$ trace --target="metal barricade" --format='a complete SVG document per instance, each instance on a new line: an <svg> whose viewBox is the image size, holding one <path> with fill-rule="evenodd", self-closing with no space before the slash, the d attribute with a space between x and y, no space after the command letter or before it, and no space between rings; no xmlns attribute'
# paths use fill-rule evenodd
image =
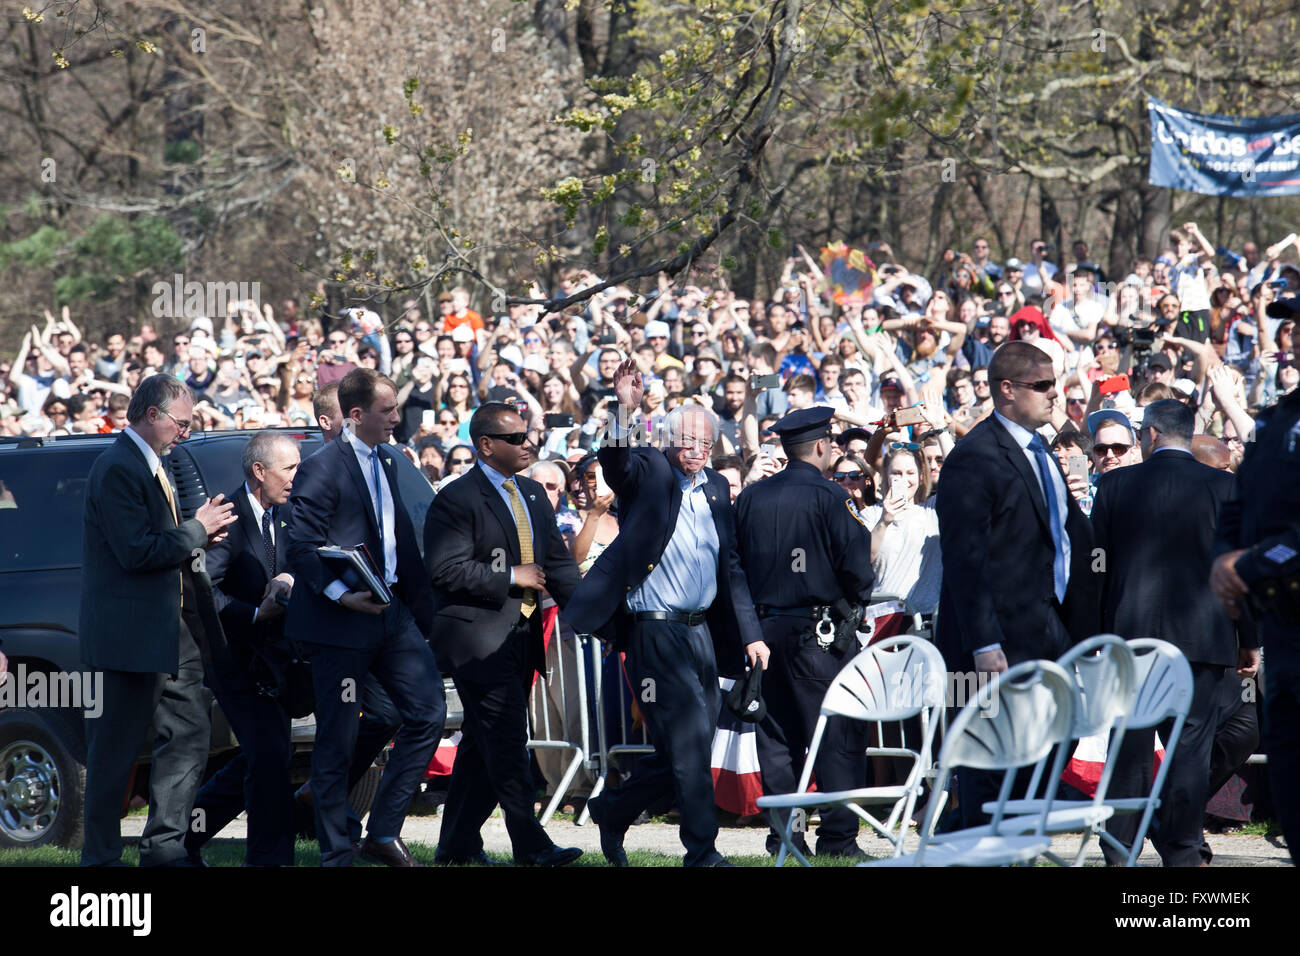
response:
<svg viewBox="0 0 1300 956"><path fill-rule="evenodd" d="M617 673L612 700L616 713L615 726L611 727L606 710L608 683L604 678L606 660L601 643L596 637L589 636L593 675L597 747L591 762L596 778L591 797L596 797L605 789L610 771L612 759L621 754L646 754L655 751L643 722L639 732L631 727L627 718L631 698L629 687L622 678L623 670L618 656L611 651ZM575 823L584 826L589 818L589 810L585 807Z"/></svg>
<svg viewBox="0 0 1300 956"><path fill-rule="evenodd" d="M580 769L593 767L592 726L587 668L588 647L600 642L590 635L576 635L556 620L552 638L547 647L544 678L535 681L529 696L529 739L526 747L535 752L542 771L553 794L539 821L546 826L568 794ZM553 753L556 759L547 759Z"/></svg>

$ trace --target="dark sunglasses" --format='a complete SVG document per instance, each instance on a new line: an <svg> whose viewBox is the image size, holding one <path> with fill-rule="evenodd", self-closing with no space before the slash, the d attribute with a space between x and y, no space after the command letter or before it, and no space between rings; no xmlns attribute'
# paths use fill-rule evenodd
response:
<svg viewBox="0 0 1300 956"><path fill-rule="evenodd" d="M859 481L863 480L864 476L863 472L859 471L853 471L849 472L842 472L836 473L832 479L838 483L843 483L851 481Z"/></svg>
<svg viewBox="0 0 1300 956"><path fill-rule="evenodd" d="M1079 397L1081 398L1068 398L1067 401L1070 404L1087 405L1087 399Z"/></svg>
<svg viewBox="0 0 1300 956"><path fill-rule="evenodd" d="M527 432L515 432L513 433L486 433L486 437L504 441L515 446L521 446L528 438Z"/></svg>
<svg viewBox="0 0 1300 956"><path fill-rule="evenodd" d="M452 458L449 462L452 466L459 465L468 465L473 463L473 458Z"/></svg>
<svg viewBox="0 0 1300 956"><path fill-rule="evenodd" d="M1027 388L1040 393L1045 393L1051 390L1055 385L1055 380L1051 379L1046 379L1033 382L1026 382L1015 380L1009 380L1013 385Z"/></svg>
<svg viewBox="0 0 1300 956"><path fill-rule="evenodd" d="M1108 453L1112 453L1117 457L1121 457L1132 448L1132 444L1118 443L1111 444L1094 444L1093 449L1098 458L1104 458Z"/></svg>

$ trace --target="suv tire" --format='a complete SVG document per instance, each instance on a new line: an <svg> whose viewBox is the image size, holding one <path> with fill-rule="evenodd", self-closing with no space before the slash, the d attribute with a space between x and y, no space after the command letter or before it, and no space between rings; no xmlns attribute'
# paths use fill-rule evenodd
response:
<svg viewBox="0 0 1300 956"><path fill-rule="evenodd" d="M0 711L0 848L35 847L51 843L72 848L81 847L84 833L83 805L85 781L85 756L82 736L72 722L79 714L68 715L56 711L20 710Z"/></svg>

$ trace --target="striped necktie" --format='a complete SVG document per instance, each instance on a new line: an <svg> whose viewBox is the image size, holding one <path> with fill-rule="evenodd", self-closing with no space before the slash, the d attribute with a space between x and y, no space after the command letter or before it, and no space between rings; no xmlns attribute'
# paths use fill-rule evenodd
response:
<svg viewBox="0 0 1300 956"><path fill-rule="evenodd" d="M513 479L508 479L502 484L508 493L515 523L520 547L521 563L526 565L534 563L533 541L530 523ZM532 589L524 589L521 611L525 617L530 617L537 607L537 592Z"/></svg>

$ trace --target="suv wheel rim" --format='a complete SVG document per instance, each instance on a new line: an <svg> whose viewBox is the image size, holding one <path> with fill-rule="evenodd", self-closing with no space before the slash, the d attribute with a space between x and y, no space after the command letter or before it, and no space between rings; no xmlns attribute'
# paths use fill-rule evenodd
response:
<svg viewBox="0 0 1300 956"><path fill-rule="evenodd" d="M55 821L60 804L60 788L58 772L54 760L44 748L30 741L15 741L0 753L0 830L13 841L26 843L35 842L46 834Z"/></svg>

